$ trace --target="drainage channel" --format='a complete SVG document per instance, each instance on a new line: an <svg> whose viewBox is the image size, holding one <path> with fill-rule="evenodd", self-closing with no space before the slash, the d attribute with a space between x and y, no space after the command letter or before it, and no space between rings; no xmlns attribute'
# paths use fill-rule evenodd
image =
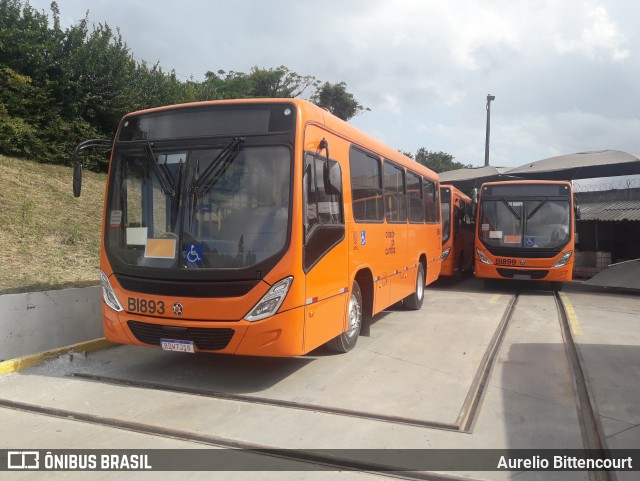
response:
<svg viewBox="0 0 640 481"><path fill-rule="evenodd" d="M580 424L584 448L602 457L607 457L608 449L604 432L597 413L597 409L589 382L585 374L581 357L573 336L565 305L559 292L554 291L554 295L563 338L568 359L574 381L574 389L576 398L577 412ZM617 479L614 472L606 471L591 471L590 475L591 479L599 481L613 481Z"/></svg>
<svg viewBox="0 0 640 481"><path fill-rule="evenodd" d="M420 459L416 457L411 458L411 450L394 450L398 451L406 451L413 462L401 465L372 462L365 459L352 459L332 455L322 450L286 449L267 446L212 435L197 433L130 421L67 410L24 403L15 401L0 399L0 407L60 418L69 421L84 422L96 425L169 438L227 449L239 450L246 453L308 464L306 468L291 469L291 471L337 471L346 470L408 480L435 481L474 481L466 478L424 471L420 471ZM378 460L393 461L390 456L379 456L384 450L368 450L374 452ZM366 453L367 450L345 450L344 453L357 452ZM238 471L246 470L238 467Z"/></svg>
<svg viewBox="0 0 640 481"><path fill-rule="evenodd" d="M209 398L253 404L258 404L286 408L310 411L402 425L466 433L471 433L480 408L487 384L508 325L516 306L519 293L515 293L510 300L499 324L491 340L479 365L460 412L455 423L450 423L376 413L322 405L255 396L238 394L137 380L111 377L87 373L70 373L70 377L113 385L200 396Z"/></svg>
<svg viewBox="0 0 640 481"><path fill-rule="evenodd" d="M471 433L476 420L489 378L492 371L509 323L513 315L520 293L518 292L512 296L503 315L502 319L482 359L464 403L456 423L458 425L460 432Z"/></svg>
<svg viewBox="0 0 640 481"><path fill-rule="evenodd" d="M188 394L210 398L253 404L257 404L337 415L353 417L357 418L418 427L454 431L459 431L459 426L452 424L376 413L305 403L276 399L215 391L143 381L132 380L81 373L71 373L71 377L113 385L124 386L183 394Z"/></svg>

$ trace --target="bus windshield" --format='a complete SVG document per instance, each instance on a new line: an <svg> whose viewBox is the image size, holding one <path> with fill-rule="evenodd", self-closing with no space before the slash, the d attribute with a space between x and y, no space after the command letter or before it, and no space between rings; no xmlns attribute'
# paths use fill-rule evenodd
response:
<svg viewBox="0 0 640 481"><path fill-rule="evenodd" d="M568 200L551 200L547 199L527 200L502 199L496 200L483 200L481 204L479 236L485 244L496 247L513 247L529 249L538 248L558 248L570 241L570 204Z"/></svg>
<svg viewBox="0 0 640 481"><path fill-rule="evenodd" d="M282 145L264 146L242 146L239 142L223 143L215 148L172 143L163 148L141 141L117 144L111 168L105 227L105 246L108 256L117 266L133 266L167 270L176 269L234 269L251 267L278 254L286 247L290 214L289 206L292 157L290 149Z"/></svg>
<svg viewBox="0 0 640 481"><path fill-rule="evenodd" d="M451 228L450 215L451 203L450 199L446 201L443 200L441 205L442 211L442 243L444 244L449 240Z"/></svg>

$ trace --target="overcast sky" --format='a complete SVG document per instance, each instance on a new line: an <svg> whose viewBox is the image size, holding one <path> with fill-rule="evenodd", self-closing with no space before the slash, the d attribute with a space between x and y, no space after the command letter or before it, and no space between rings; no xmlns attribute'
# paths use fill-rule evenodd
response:
<svg viewBox="0 0 640 481"><path fill-rule="evenodd" d="M63 26L77 23L88 10L90 23L105 23L119 28L134 57L152 64L158 61L165 71L174 69L181 79L203 80L205 72L219 70L248 72L252 66L267 68L283 65L296 72L333 83L345 81L348 89L361 104L371 109L350 122L397 149L414 152L420 147L451 154L458 161L479 166L484 164L487 93L497 96L491 107L490 164L497 166L514 166L560 154L606 149L640 152L640 3L635 0L483 0L416 0L408 1L372 0L309 1L301 0L138 0L134 2L111 0L58 0ZM32 7L49 12L50 0L29 0Z"/></svg>

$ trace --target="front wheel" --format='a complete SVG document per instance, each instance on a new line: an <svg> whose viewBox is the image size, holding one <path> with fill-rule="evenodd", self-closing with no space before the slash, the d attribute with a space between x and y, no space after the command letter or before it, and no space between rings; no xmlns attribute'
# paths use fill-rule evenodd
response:
<svg viewBox="0 0 640 481"><path fill-rule="evenodd" d="M361 329L363 317L362 295L358 283L354 280L349 303L347 331L339 335L335 338L327 342L327 347L336 352L345 353L351 350L356 344Z"/></svg>
<svg viewBox="0 0 640 481"><path fill-rule="evenodd" d="M425 282L425 277L424 268L422 263L418 263L418 268L416 278L416 282L415 289L414 293L405 298L404 301L405 307L410 310L419 310L423 303L424 298Z"/></svg>

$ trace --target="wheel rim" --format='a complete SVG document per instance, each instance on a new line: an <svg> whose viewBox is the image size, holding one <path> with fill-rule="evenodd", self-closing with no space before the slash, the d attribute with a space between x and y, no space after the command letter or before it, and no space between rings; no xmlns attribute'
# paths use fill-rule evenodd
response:
<svg viewBox="0 0 640 481"><path fill-rule="evenodd" d="M416 292L418 300L420 301L423 299L425 286L423 285L425 284L424 279L424 274L422 270L418 271L418 276L416 288Z"/></svg>
<svg viewBox="0 0 640 481"><path fill-rule="evenodd" d="M356 296L352 294L350 299L349 306L349 324L347 332L347 336L351 338L357 335L360 329L362 314L361 307Z"/></svg>

